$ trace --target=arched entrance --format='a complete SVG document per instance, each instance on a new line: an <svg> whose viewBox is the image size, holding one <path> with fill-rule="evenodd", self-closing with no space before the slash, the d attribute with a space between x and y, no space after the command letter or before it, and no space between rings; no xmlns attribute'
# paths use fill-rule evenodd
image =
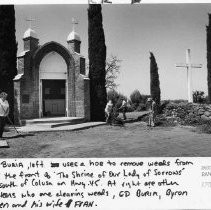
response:
<svg viewBox="0 0 211 210"><path fill-rule="evenodd" d="M39 85L40 89L39 94L40 99L39 101L40 117L45 117L66 116L67 114L68 95L67 80L67 65L63 57L58 53L54 51L50 51L52 52L47 53L42 59L40 63L39 70Z"/></svg>

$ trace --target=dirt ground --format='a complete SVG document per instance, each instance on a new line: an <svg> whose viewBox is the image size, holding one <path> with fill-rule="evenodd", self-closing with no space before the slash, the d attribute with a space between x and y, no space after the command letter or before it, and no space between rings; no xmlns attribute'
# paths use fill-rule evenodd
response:
<svg viewBox="0 0 211 210"><path fill-rule="evenodd" d="M150 128L146 126L146 124L139 122L132 123L126 123L124 127L112 126L106 125L79 131L69 131L45 132L30 134L26 134L20 138L14 131L5 133L5 135L9 144L10 148L0 148L0 158L68 158L75 157L73 158L108 157L152 157L159 156L157 157L168 156L210 156L211 146L211 135L194 132L192 128L172 127L160 127Z"/></svg>

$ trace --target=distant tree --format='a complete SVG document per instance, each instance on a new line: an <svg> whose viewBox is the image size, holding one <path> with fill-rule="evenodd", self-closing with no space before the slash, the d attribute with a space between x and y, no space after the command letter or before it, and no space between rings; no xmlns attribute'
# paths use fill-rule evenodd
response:
<svg viewBox="0 0 211 210"><path fill-rule="evenodd" d="M107 93L107 101L112 100L112 101L115 105L119 99L119 93L115 90L109 90Z"/></svg>
<svg viewBox="0 0 211 210"><path fill-rule="evenodd" d="M106 61L106 88L111 89L116 89L118 85L117 85L115 81L118 76L120 72L120 64L121 60L118 59L117 56L115 56L111 55Z"/></svg>
<svg viewBox="0 0 211 210"><path fill-rule="evenodd" d="M158 68L155 57L154 56L152 52L150 52L150 92L151 96L156 103L157 107L158 107L158 111L159 111L160 101L160 93L161 95L160 87L160 83L159 79Z"/></svg>
<svg viewBox="0 0 211 210"><path fill-rule="evenodd" d="M93 121L105 121L105 116L104 111L106 104L107 100L106 87L106 74L105 70L106 64L106 50L105 39L102 21L101 4L89 4L88 13L88 41L89 47L88 51L89 57L89 69L90 87L90 91L91 119Z"/></svg>
<svg viewBox="0 0 211 210"><path fill-rule="evenodd" d="M16 61L17 47L15 33L15 14L14 5L0 5L0 90L8 93L8 99L10 106L10 116L13 120L14 100L14 92L13 79L17 73L16 65Z"/></svg>
<svg viewBox="0 0 211 210"><path fill-rule="evenodd" d="M211 14L209 14L209 24L206 28L207 36L207 72L208 70L207 74L207 78L208 90L208 103L211 103Z"/></svg>
<svg viewBox="0 0 211 210"><path fill-rule="evenodd" d="M139 89L138 91L137 89L133 91L130 95L130 99L132 104L133 104L134 108L137 108L142 101L142 97L139 91Z"/></svg>
<svg viewBox="0 0 211 210"><path fill-rule="evenodd" d="M151 95L145 95L140 93L139 90L134 90L130 95L130 100L132 109L138 111L142 111L146 110L147 106L146 102L147 100L150 96Z"/></svg>
<svg viewBox="0 0 211 210"><path fill-rule="evenodd" d="M118 85L117 85L115 80L116 80L120 72L120 64L121 60L116 57L118 56L111 55L110 57L106 59L106 88L109 90L116 90L116 89ZM86 65L86 72L89 72L89 62L87 62Z"/></svg>
<svg viewBox="0 0 211 210"><path fill-rule="evenodd" d="M146 104L145 103L147 102L147 100L150 96L151 95L146 95L142 94L141 97L142 95L142 103Z"/></svg>
<svg viewBox="0 0 211 210"><path fill-rule="evenodd" d="M204 91L194 91L193 94L193 102L196 103L205 103L206 99L204 93L205 95Z"/></svg>
<svg viewBox="0 0 211 210"><path fill-rule="evenodd" d="M113 104L118 108L120 107L122 103L121 99L124 99L126 101L128 100L127 97L120 93L115 90L109 90L107 94L107 98L108 102L110 100L112 100Z"/></svg>

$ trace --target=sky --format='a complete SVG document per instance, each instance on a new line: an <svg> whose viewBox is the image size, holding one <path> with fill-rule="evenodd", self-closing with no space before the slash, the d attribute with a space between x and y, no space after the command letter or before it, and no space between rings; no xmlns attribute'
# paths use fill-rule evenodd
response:
<svg viewBox="0 0 211 210"><path fill-rule="evenodd" d="M128 96L137 88L141 94L150 94L150 66L149 51L153 52L157 62L160 80L161 94L161 99L187 99L187 84L186 69L174 67L176 63L185 63L185 57L186 49L191 49L191 61L195 64L202 64L202 69L192 69L192 84L193 90L199 90L204 91L207 95L207 72L206 49L206 25L208 25L208 13L211 13L211 4L144 4L138 5L122 4L102 5L103 23L108 57L112 54L122 60L121 64L120 73L115 83L119 84L118 91ZM37 20L32 22L32 27L36 32L38 36L40 45L50 41L55 41L67 47L66 38L72 30L71 18L76 18L79 22L75 29L79 33L82 41L81 46L81 54L88 58L88 31L87 4L38 5L15 5L16 17L16 38L18 42L18 54L23 50L23 35L29 26L25 19L30 17Z"/></svg>

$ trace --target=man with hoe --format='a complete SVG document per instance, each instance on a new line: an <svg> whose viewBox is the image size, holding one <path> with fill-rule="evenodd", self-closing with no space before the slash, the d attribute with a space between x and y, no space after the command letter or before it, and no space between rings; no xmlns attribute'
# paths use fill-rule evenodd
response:
<svg viewBox="0 0 211 210"><path fill-rule="evenodd" d="M7 100L6 101L7 97L7 93L3 92L1 93L0 94L0 139L1 141L4 130L4 127L6 123L6 119L9 113L9 104Z"/></svg>
<svg viewBox="0 0 211 210"><path fill-rule="evenodd" d="M124 120L128 119L126 118L127 104L126 100L123 98L121 100L122 102L121 107L118 109L121 110L123 115L123 118Z"/></svg>
<svg viewBox="0 0 211 210"><path fill-rule="evenodd" d="M149 114L149 119L148 126L153 127L155 127L155 123L156 111L156 104L154 100L150 97L151 98L148 98L147 102L148 104L150 113Z"/></svg>

